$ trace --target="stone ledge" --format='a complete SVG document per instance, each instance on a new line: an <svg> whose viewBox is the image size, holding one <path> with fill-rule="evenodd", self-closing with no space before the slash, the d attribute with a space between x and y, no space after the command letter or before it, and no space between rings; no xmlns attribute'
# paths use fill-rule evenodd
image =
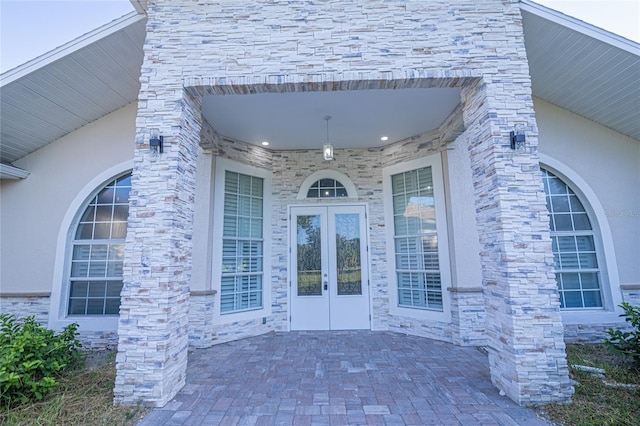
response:
<svg viewBox="0 0 640 426"><path fill-rule="evenodd" d="M46 297L50 297L51 293L49 292L24 292L20 293L0 293L0 298L33 298Z"/></svg>
<svg viewBox="0 0 640 426"><path fill-rule="evenodd" d="M469 287L467 288L463 287L447 287L446 290L453 293L482 293L483 290L482 287Z"/></svg>
<svg viewBox="0 0 640 426"><path fill-rule="evenodd" d="M640 284L621 284L620 287L621 290L625 291L636 290L640 290Z"/></svg>
<svg viewBox="0 0 640 426"><path fill-rule="evenodd" d="M197 291L190 291L190 296L212 296L217 294L217 290L201 290Z"/></svg>

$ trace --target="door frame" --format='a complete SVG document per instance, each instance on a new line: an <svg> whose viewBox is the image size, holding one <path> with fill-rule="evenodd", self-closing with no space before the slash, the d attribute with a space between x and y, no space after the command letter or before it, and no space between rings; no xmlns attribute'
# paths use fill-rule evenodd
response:
<svg viewBox="0 0 640 426"><path fill-rule="evenodd" d="M345 207L364 207L364 220L365 234L363 237L365 241L365 250L366 258L361 263L366 263L368 273L367 275L368 297L367 295L369 322L369 329L373 330L373 301L371 279L371 271L370 238L369 212L368 203L340 202L324 202L322 203L291 204L287 206L288 233L287 246L288 257L287 260L287 286L288 290L287 323L287 331L291 331L291 324L293 289L292 285L293 279L292 275L293 249L291 242L296 230L293 225L292 220L292 209L299 208Z"/></svg>

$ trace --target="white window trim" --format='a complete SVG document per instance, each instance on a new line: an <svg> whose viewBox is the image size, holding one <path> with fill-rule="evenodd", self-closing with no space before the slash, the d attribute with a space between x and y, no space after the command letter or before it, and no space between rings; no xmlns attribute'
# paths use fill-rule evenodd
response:
<svg viewBox="0 0 640 426"><path fill-rule="evenodd" d="M540 166L554 174L564 181L576 194L582 203L591 222L596 247L596 251L600 273L600 282L603 304L603 308L581 308L577 310L562 309L561 314L565 324L593 324L616 323L621 321L619 315L623 312L619 306L622 301L622 297L613 240L606 214L596 194L581 176L565 164L547 155L540 153Z"/></svg>
<svg viewBox="0 0 640 426"><path fill-rule="evenodd" d="M395 315L409 317L421 320L451 322L451 311L450 292L446 289L451 287L451 271L449 253L443 172L441 154L437 153L425 157L383 168L383 194L385 215L390 308L390 314ZM390 176L424 167L431 167L434 191L436 218L436 229L438 240L438 252L441 278L443 311L437 311L399 306L398 301L394 238L393 199L391 180Z"/></svg>
<svg viewBox="0 0 640 426"><path fill-rule="evenodd" d="M301 185L300 190L297 196L297 200L303 200L308 199L307 195L312 185L321 179L332 179L341 183L344 187L347 193L347 197L337 197L341 200L357 200L358 196L356 188L350 178L344 174L336 170L330 169L323 169L325 170L320 170L313 173L306 178ZM336 199L334 198L325 198L322 200L332 199Z"/></svg>
<svg viewBox="0 0 640 426"><path fill-rule="evenodd" d="M73 245L70 243L77 229L78 222L90 197L116 177L132 170L133 166L133 160L128 160L104 171L97 175L82 188L70 203L64 216L58 234L49 315L48 327L54 330L60 330L72 323L78 323L80 332L91 332L98 331L102 332L117 331L118 327L119 316L68 316L67 311L69 292L68 278Z"/></svg>
<svg viewBox="0 0 640 426"><path fill-rule="evenodd" d="M271 239L272 218L271 195L272 188L271 183L271 171L252 166L217 156L215 165L214 198L214 206L213 247L222 247L224 211L224 190L225 172L228 171L263 178L263 293L262 308L222 314L220 301L221 295L222 258L220 250L212 250L212 289L216 291L216 302L214 312L214 316L217 324L231 323L241 321L253 320L271 315Z"/></svg>

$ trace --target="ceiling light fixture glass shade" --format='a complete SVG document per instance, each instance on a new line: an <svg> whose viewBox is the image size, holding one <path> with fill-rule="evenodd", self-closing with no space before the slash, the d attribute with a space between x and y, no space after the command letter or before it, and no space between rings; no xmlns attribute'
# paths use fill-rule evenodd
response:
<svg viewBox="0 0 640 426"><path fill-rule="evenodd" d="M326 142L323 146L323 159L329 161L334 159L333 146L330 144L329 139L329 121L331 118L331 116L327 115L323 118L326 122Z"/></svg>
<svg viewBox="0 0 640 426"><path fill-rule="evenodd" d="M332 160L334 159L333 154L333 146L330 144L325 144L323 147L323 159L326 160Z"/></svg>

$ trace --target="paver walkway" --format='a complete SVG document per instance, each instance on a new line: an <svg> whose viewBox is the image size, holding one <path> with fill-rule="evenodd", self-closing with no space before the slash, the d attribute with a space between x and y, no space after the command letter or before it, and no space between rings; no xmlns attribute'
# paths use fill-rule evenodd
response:
<svg viewBox="0 0 640 426"><path fill-rule="evenodd" d="M139 422L138 426L179 425L493 425L550 425L530 410L519 406L499 393L490 381L487 356L477 348L461 347L428 339L387 332L355 331L305 332L271 333L194 351L189 354L186 386L165 407L153 410Z"/></svg>

